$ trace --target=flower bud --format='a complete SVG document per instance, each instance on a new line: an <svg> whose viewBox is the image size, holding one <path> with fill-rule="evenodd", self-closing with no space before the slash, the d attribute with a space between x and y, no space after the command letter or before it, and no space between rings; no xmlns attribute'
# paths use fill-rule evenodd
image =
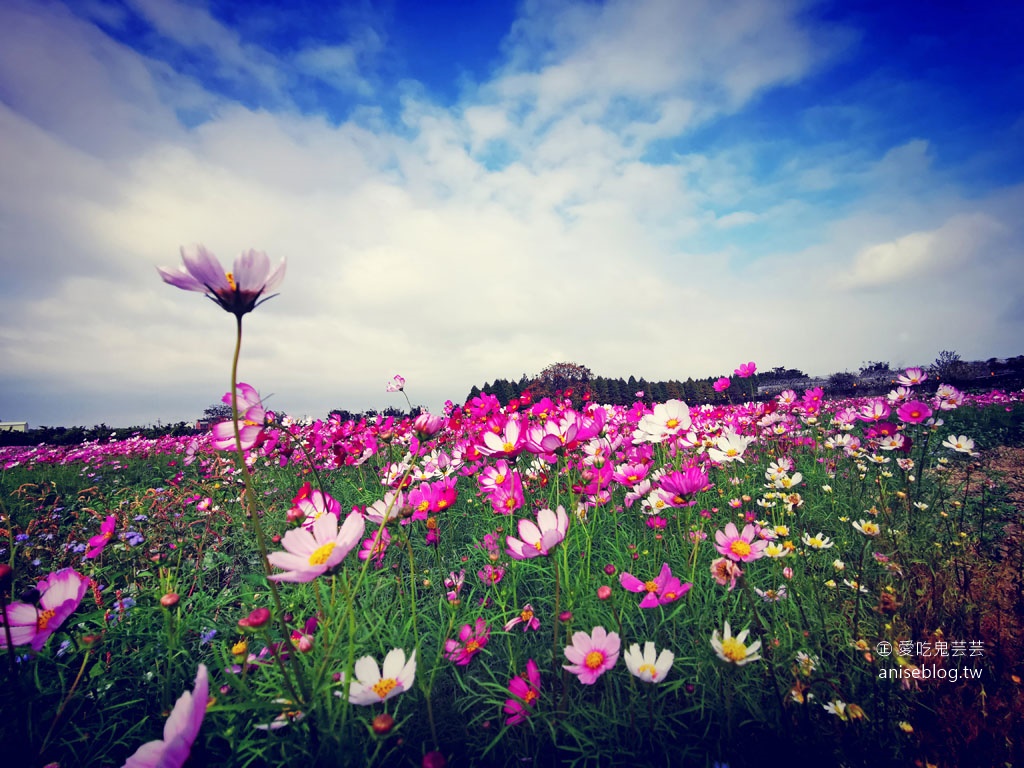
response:
<svg viewBox="0 0 1024 768"><path fill-rule="evenodd" d="M609 599L612 595L612 591L611 586L603 585L598 588L597 592L597 596L601 601Z"/></svg>
<svg viewBox="0 0 1024 768"><path fill-rule="evenodd" d="M171 609L179 603L179 595L174 592L169 592L160 597L160 603L164 608Z"/></svg>
<svg viewBox="0 0 1024 768"><path fill-rule="evenodd" d="M384 735L390 732L394 726L395 722L393 717L389 714L385 713L380 713L372 720L372 728L375 734L380 735Z"/></svg>
<svg viewBox="0 0 1024 768"><path fill-rule="evenodd" d="M422 768L445 768L447 761L443 754L438 751L432 751L425 754L422 760Z"/></svg>
<svg viewBox="0 0 1024 768"><path fill-rule="evenodd" d="M0 563L0 590L6 590L12 581L13 579L13 570L9 564L5 563Z"/></svg>
<svg viewBox="0 0 1024 768"><path fill-rule="evenodd" d="M238 626L242 628L247 628L254 629L262 626L268 622L271 616L269 609L261 607L253 610L246 618L239 620Z"/></svg>
<svg viewBox="0 0 1024 768"><path fill-rule="evenodd" d="M605 565L604 570L605 574L610 576L614 576L616 572L616 568L614 564L609 563Z"/></svg>

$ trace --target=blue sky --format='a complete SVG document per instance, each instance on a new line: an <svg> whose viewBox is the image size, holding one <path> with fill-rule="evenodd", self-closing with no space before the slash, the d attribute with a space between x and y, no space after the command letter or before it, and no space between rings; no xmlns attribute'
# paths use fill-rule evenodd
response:
<svg viewBox="0 0 1024 768"><path fill-rule="evenodd" d="M1019 3L841 2L669 0L299 3L140 0L69 2L10 0L0 7L0 241L0 419L43 424L137 424L193 418L226 391L233 324L209 302L161 284L154 267L177 264L179 247L203 242L226 263L251 246L289 263L281 294L249 317L240 375L294 416L403 404L382 391L392 373L405 374L412 401L434 407L496 377L517 378L564 359L588 365L596 374L658 379L721 375L747 359L822 374L881 359L896 365L924 364L950 348L971 359L1024 353L1024 57L1019 52L1024 10Z"/></svg>

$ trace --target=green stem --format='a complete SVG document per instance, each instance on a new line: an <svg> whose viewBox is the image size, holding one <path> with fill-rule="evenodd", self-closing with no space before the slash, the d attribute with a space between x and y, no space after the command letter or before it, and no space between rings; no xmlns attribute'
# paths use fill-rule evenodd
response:
<svg viewBox="0 0 1024 768"><path fill-rule="evenodd" d="M269 578L273 572L269 562L265 534L256 508L252 477L245 459L245 453L241 444L237 395L237 374L242 338L242 315L237 315L236 320L236 343L232 362L231 379L231 396L232 415L236 450L245 488L245 511L254 528L264 570L275 607L277 617L282 633L282 638L287 639L290 633L284 618L284 612L276 582ZM283 681L294 701L300 706L311 700L311 692L307 683L296 654L291 654L293 670L303 696L298 696L288 676L284 675Z"/></svg>
<svg viewBox="0 0 1024 768"><path fill-rule="evenodd" d="M92 649L89 648L83 658L82 664L72 685L56 714L42 743L39 754L40 760L52 735L79 683L85 671Z"/></svg>

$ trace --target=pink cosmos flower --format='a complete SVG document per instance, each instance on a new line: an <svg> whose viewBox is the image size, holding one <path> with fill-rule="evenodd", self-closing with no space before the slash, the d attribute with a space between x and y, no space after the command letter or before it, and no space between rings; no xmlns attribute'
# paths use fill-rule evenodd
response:
<svg viewBox="0 0 1024 768"><path fill-rule="evenodd" d="M734 371L734 375L740 378L748 378L754 375L757 369L755 363L751 361L747 363L742 364Z"/></svg>
<svg viewBox="0 0 1024 768"><path fill-rule="evenodd" d="M505 721L505 725L515 725L524 721L530 714L540 694L541 679L536 663L531 659L527 662L525 675L515 677L510 680L508 688L511 698L507 699L502 710L509 716Z"/></svg>
<svg viewBox="0 0 1024 768"><path fill-rule="evenodd" d="M47 640L78 607L88 587L89 581L70 567L54 572L35 586L40 595L37 604L13 602L6 606L6 623L9 628L11 641L14 646L29 644L34 651L40 651ZM7 647L7 631L2 629L4 621L0 611L0 647Z"/></svg>
<svg viewBox="0 0 1024 768"><path fill-rule="evenodd" d="M523 631L534 630L539 629L540 624L539 620L536 616L531 604L525 604L519 614L507 622L504 626L504 631L509 631L516 625L523 624Z"/></svg>
<svg viewBox="0 0 1024 768"><path fill-rule="evenodd" d="M478 576L483 583L488 586L496 585L502 580L505 571L504 568L491 566L493 565L487 563L482 570L478 571Z"/></svg>
<svg viewBox="0 0 1024 768"><path fill-rule="evenodd" d="M713 389L717 392L722 392L729 388L731 384L730 380L726 377L720 377L713 385Z"/></svg>
<svg viewBox="0 0 1024 768"><path fill-rule="evenodd" d="M386 385L386 392L396 392L403 391L406 381L404 377L396 374Z"/></svg>
<svg viewBox="0 0 1024 768"><path fill-rule="evenodd" d="M905 423L916 424L921 423L932 415L932 411L930 407L924 403L912 400L907 402L900 406L897 412L898 417Z"/></svg>
<svg viewBox="0 0 1024 768"><path fill-rule="evenodd" d="M928 375L920 368L907 368L904 373L897 376L896 382L903 386L910 387L921 384L928 379Z"/></svg>
<svg viewBox="0 0 1024 768"><path fill-rule="evenodd" d="M413 429L421 438L425 439L433 436L439 432L444 424L444 419L439 416L431 414L428 412L424 412L415 418L413 425Z"/></svg>
<svg viewBox="0 0 1024 768"><path fill-rule="evenodd" d="M721 557L713 561L710 568L711 575L720 586L724 586L728 583L728 588L730 592L735 588L737 581L743 574L742 570L736 562L725 557Z"/></svg>
<svg viewBox="0 0 1024 768"><path fill-rule="evenodd" d="M674 507L688 506L694 503L692 499L686 499L696 494L709 489L711 485L709 478L701 469L694 467L687 467L681 471L677 470L661 478L659 493L667 505Z"/></svg>
<svg viewBox="0 0 1024 768"><path fill-rule="evenodd" d="M518 524L520 540L510 536L506 537L507 553L514 559L520 560L548 555L555 546L564 540L569 523L568 515L560 504L555 512L550 509L540 509L537 514L537 523L522 518Z"/></svg>
<svg viewBox="0 0 1024 768"><path fill-rule="evenodd" d="M613 667L617 662L621 645L619 635L614 632L608 633L601 625L593 629L590 635L581 631L573 634L572 644L564 649L564 654L571 664L562 666L571 673L576 675L582 684L591 685L605 672Z"/></svg>
<svg viewBox="0 0 1024 768"><path fill-rule="evenodd" d="M269 257L264 253L252 249L235 258L232 272L226 272L217 259L202 246L198 244L191 253L181 248L183 266L176 271L159 267L158 271L165 282L179 288L203 293L221 307L239 318L273 296L263 296L276 288L284 278L285 268L284 259L272 272Z"/></svg>
<svg viewBox="0 0 1024 768"><path fill-rule="evenodd" d="M376 568L380 568L387 549L390 543L391 535L386 527L380 528L364 540L360 551L357 558L361 560L373 559Z"/></svg>
<svg viewBox="0 0 1024 768"><path fill-rule="evenodd" d="M324 515L340 516L341 506L339 502L329 495L317 489L313 489L307 481L293 500L293 506L287 513L288 522L301 522L304 528L311 529L314 523Z"/></svg>
<svg viewBox="0 0 1024 768"><path fill-rule="evenodd" d="M281 541L285 551L270 552L268 559L274 567L285 569L286 573L271 575L270 580L290 582L308 582L339 564L344 558L359 542L365 531L365 519L357 512L350 512L339 532L337 516L327 513L314 522L312 530L301 528L288 530Z"/></svg>
<svg viewBox="0 0 1024 768"><path fill-rule="evenodd" d="M482 445L478 446L480 453L487 456L500 455L512 457L521 452L526 440L526 433L522 428L517 418L509 418L503 422L493 419L487 423L492 427L482 432Z"/></svg>
<svg viewBox="0 0 1024 768"><path fill-rule="evenodd" d="M142 745L126 762L123 768L181 768L189 758L192 746L198 735L206 710L209 699L207 667L203 664L199 664L193 690L182 692L164 726L162 740L155 740Z"/></svg>
<svg viewBox="0 0 1024 768"><path fill-rule="evenodd" d="M262 437L267 418L267 413L256 390L249 384L238 382L236 398L239 421L239 429L242 449L247 450L256 445ZM217 450L236 450L234 427L234 423L231 419L214 425L211 430L213 438L213 447ZM231 405L231 393L229 391L221 400L226 404Z"/></svg>
<svg viewBox="0 0 1024 768"><path fill-rule="evenodd" d="M490 629L483 618L477 618L474 626L467 624L461 628L458 641L451 639L446 640L444 652L445 657L459 666L466 666L471 662L472 658L486 646L489 639Z"/></svg>
<svg viewBox="0 0 1024 768"><path fill-rule="evenodd" d="M726 526L724 531L720 530L715 533L717 551L722 555L736 562L749 562L759 559L764 556L764 552L768 542L763 540L757 540L758 528L752 524L745 525L741 534L733 522L729 522Z"/></svg>
<svg viewBox="0 0 1024 768"><path fill-rule="evenodd" d="M677 577L673 576L669 565L664 563L658 576L654 580L642 581L628 572L623 572L620 576L620 583L623 588L634 593L645 593L640 603L640 608L652 608L656 606L673 602L687 593L691 587L690 583L683 584Z"/></svg>
<svg viewBox="0 0 1024 768"><path fill-rule="evenodd" d="M95 558L101 553L113 536L115 530L116 520L116 516L111 515L106 517L100 528L100 533L90 538L88 542L88 549L83 557L86 559L91 559Z"/></svg>

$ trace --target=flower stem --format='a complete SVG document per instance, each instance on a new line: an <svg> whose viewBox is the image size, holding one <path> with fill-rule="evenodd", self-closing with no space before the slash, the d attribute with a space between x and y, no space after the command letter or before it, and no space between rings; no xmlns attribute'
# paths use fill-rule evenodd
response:
<svg viewBox="0 0 1024 768"><path fill-rule="evenodd" d="M237 372L242 340L242 315L237 315L236 320L236 342L233 356L231 374L231 407L236 449L245 488L245 503L243 507L256 533L257 542L269 589L273 599L276 613L284 638L288 638L290 633L284 618L284 612L276 583L269 578L273 573L269 562L265 534L256 508L252 477L245 459L245 453L241 445L237 390ZM301 697L297 695L287 675L284 676L284 682L294 700L301 706L310 700L311 694L296 654L292 654L294 673L302 693Z"/></svg>

